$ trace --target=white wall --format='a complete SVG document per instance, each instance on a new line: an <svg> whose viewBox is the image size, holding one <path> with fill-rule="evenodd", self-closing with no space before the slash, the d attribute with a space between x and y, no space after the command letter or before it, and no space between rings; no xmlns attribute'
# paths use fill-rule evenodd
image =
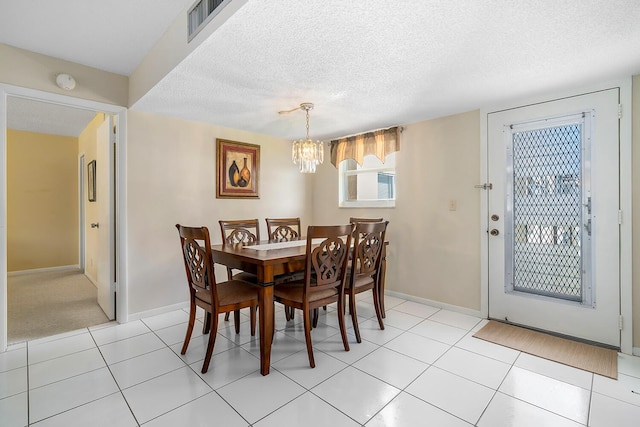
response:
<svg viewBox="0 0 640 427"><path fill-rule="evenodd" d="M311 176L300 174L290 159L291 141L222 127L133 111L128 113L127 164L127 276L129 315L187 301L188 296L184 267L175 223L209 227L213 242L221 242L218 220L259 218L262 238L267 238L265 217L300 217L304 228L312 221ZM216 138L220 138L261 145L260 164L259 199L216 199Z"/></svg>
<svg viewBox="0 0 640 427"><path fill-rule="evenodd" d="M472 112L406 125L400 139L401 149L396 156L397 199L395 208L373 209L338 208L338 172L330 163L322 165L314 181L314 221L327 224L345 222L351 217L383 217L389 220L388 237L390 243L388 249L387 289L423 299L452 305L480 312L480 190L473 188L480 180L480 111ZM449 211L449 200L456 200L457 210Z"/></svg>

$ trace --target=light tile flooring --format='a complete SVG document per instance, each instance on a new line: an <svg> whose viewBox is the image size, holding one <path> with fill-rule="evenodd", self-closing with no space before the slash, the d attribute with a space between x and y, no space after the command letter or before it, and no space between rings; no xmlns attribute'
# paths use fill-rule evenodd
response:
<svg viewBox="0 0 640 427"><path fill-rule="evenodd" d="M179 356L188 314L181 310L120 325L109 324L13 346L0 355L0 426L194 426L205 425L266 427L271 426L480 426L640 426L640 358L620 355L618 381L548 361L471 337L486 322L482 319L387 296L386 330L378 330L371 301L361 297L358 307L363 341L359 345L350 333L350 352L342 349L335 308L322 312L320 326L312 332L316 369L309 369L299 311L295 320L287 323L280 307L276 312L277 333L274 338L270 376L259 375L258 340L251 337L245 315L239 336L233 331L233 322L221 322L208 374L200 374L206 341L199 321L186 355Z"/></svg>

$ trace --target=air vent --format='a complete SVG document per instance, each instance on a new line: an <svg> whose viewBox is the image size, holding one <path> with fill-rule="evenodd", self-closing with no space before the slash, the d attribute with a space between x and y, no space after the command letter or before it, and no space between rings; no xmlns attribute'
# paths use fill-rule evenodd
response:
<svg viewBox="0 0 640 427"><path fill-rule="evenodd" d="M194 4L188 13L188 41L191 41L200 30L225 6L232 0L200 0Z"/></svg>

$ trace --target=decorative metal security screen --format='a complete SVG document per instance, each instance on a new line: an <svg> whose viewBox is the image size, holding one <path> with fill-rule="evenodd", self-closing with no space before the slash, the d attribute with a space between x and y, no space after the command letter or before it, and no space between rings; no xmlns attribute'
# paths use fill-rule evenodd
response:
<svg viewBox="0 0 640 427"><path fill-rule="evenodd" d="M553 122L547 121L511 127L507 151L508 155L507 198L507 245L506 258L507 290L539 295L591 304L590 265L590 248L591 220L589 186L588 152L590 127L584 117L580 115Z"/></svg>

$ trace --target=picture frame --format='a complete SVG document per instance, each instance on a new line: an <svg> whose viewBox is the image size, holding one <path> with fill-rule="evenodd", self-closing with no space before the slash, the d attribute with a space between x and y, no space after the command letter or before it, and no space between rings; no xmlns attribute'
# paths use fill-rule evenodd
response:
<svg viewBox="0 0 640 427"><path fill-rule="evenodd" d="M92 160L87 166L88 170L87 177L88 175L88 188L87 192L88 196L88 202L96 202L96 160Z"/></svg>
<svg viewBox="0 0 640 427"><path fill-rule="evenodd" d="M259 178L260 156L260 146L246 143L216 138L216 172L217 170L216 195L217 198L259 198Z"/></svg>

